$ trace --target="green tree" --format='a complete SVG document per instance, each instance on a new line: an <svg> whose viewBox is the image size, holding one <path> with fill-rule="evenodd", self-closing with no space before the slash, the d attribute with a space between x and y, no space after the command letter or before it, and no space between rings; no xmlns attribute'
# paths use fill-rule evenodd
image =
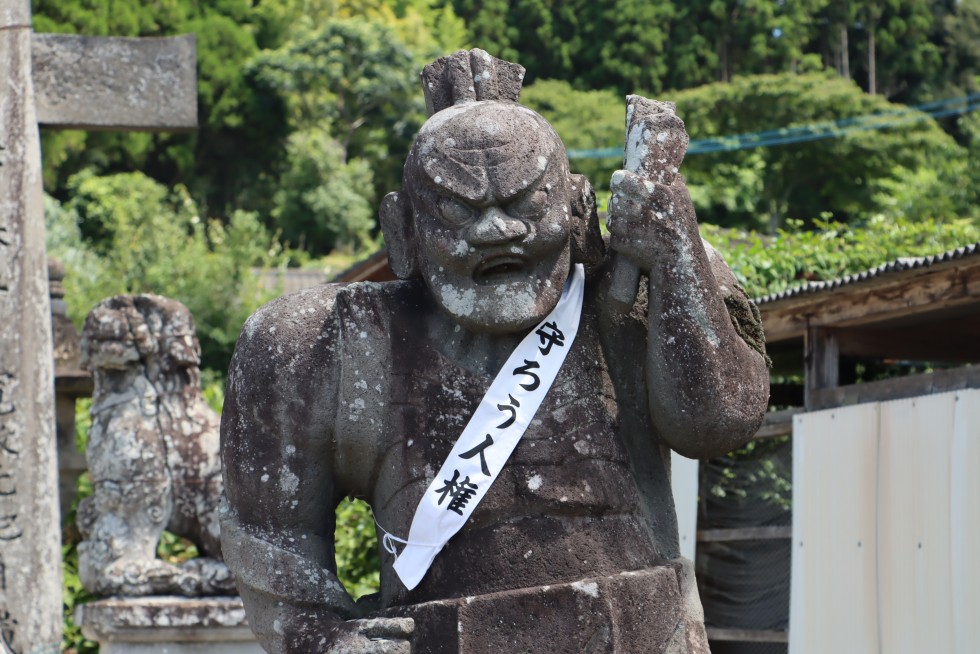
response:
<svg viewBox="0 0 980 654"><path fill-rule="evenodd" d="M615 0L609 3L586 3L582 10L586 28L581 50L572 57L580 88L615 88L624 94L644 90L658 92L665 88L669 62L667 54L672 23L676 16L678 3L662 0Z"/></svg>
<svg viewBox="0 0 980 654"><path fill-rule="evenodd" d="M433 58L465 47L468 39L466 25L454 11L451 3L434 0L278 0L259 3L255 10L265 16L261 22L276 35L268 37L263 41L282 44L298 35L315 31L330 20L365 20L383 23L393 30L397 37L416 56L418 64L424 64Z"/></svg>
<svg viewBox="0 0 980 654"><path fill-rule="evenodd" d="M851 79L851 37L850 33L856 20L856 9L849 0L829 0L822 11L817 15L817 21L822 23L826 26L818 36L816 46L823 56L825 67L836 71L838 75L847 79Z"/></svg>
<svg viewBox="0 0 980 654"><path fill-rule="evenodd" d="M288 239L323 255L337 245L357 246L372 227L376 200L386 190L396 188L401 179L398 170L410 146L409 136L422 122L422 105L411 54L395 37L391 29L379 21L329 20L319 30L303 35L279 49L257 55L250 64L249 75L257 87L278 97L286 109L292 134L287 139L286 160L279 173L272 214ZM389 158L398 164L388 166Z"/></svg>
<svg viewBox="0 0 980 654"><path fill-rule="evenodd" d="M528 81L543 78L564 80L581 89L613 87L624 93L640 88L660 90L667 65L664 55L667 48L670 22L675 12L674 3L667 1L614 0L607 3L591 3L584 0L516 0L512 3L491 1L454 0L455 11L466 20L471 43L499 57L519 62L528 70Z"/></svg>
<svg viewBox="0 0 980 654"><path fill-rule="evenodd" d="M727 81L737 74L809 70L822 66L819 54L812 51L812 45L823 27L816 17L831 0L798 0L794 2L774 2L770 0L745 0L737 3L700 0L690 2L618 0L602 3L547 0L516 0L512 3L453 0L457 13L466 19L472 43L502 57L514 59L529 69L529 79L540 77L567 81L579 89L612 87L622 93L641 91L657 94L666 88L685 88L717 80Z"/></svg>
<svg viewBox="0 0 980 654"><path fill-rule="evenodd" d="M498 57L512 61L519 61L518 41L522 35L518 29L508 24L508 18L511 11L511 2L507 0L452 0L452 5L456 14L464 20L469 40L473 47L481 48ZM545 77L556 77L555 72L549 72Z"/></svg>
<svg viewBox="0 0 980 654"><path fill-rule="evenodd" d="M821 24L813 19L826 5L828 0L802 0L795 2L773 2L769 0L747 0L735 3L712 0L696 0L688 3L678 3L678 16L671 37L671 60L676 62L677 74L671 78L671 88L683 88L711 81L729 81L737 75L744 75L807 69L816 65L805 58Z"/></svg>
<svg viewBox="0 0 980 654"><path fill-rule="evenodd" d="M538 112L549 121L569 149L589 149L597 147L615 147L622 148L625 137L625 98L610 90L596 91L580 91L573 89L569 83L556 80L540 80L524 89L521 96L522 103ZM608 189L610 175L622 165L622 156L602 159L572 159L570 163L572 172L585 174L598 190Z"/></svg>
<svg viewBox="0 0 980 654"><path fill-rule="evenodd" d="M121 36L166 36L190 32L197 35L199 129L193 134L91 132L42 130L45 188L62 200L67 199L67 180L82 169L92 169L101 174L140 171L167 185L184 184L209 214L229 215L236 205L263 210L262 201L271 195L264 173L271 162L276 161L284 135L284 115L274 98L257 97L243 78L243 64L261 48L279 44L256 41L255 35L270 35L261 22L266 13L253 11L251 0L223 0L204 4L189 0L165 0L149 3L122 3L109 0L35 0L32 4L35 31Z"/></svg>
<svg viewBox="0 0 980 654"><path fill-rule="evenodd" d="M378 22L346 20L330 20L320 30L286 44L283 48L258 55L250 65L250 72L257 84L280 95L288 108L290 124L294 129L305 129L326 119L330 121L330 130L346 152L352 145L355 132L373 120L377 121L385 110L396 111L408 104L417 84L412 74L412 58L410 52L398 42L388 27Z"/></svg>
<svg viewBox="0 0 980 654"><path fill-rule="evenodd" d="M829 74L751 76L680 92L673 97L693 139L714 138L876 114L887 114L877 121L897 124L886 129L844 132L832 128L832 138L806 142L688 156L683 167L702 219L726 226L754 226L773 232L788 217L809 220L829 211L845 222L880 210L876 197L882 179L897 179L900 171L944 166L965 158L965 152L931 120L878 97L865 94L851 82Z"/></svg>
<svg viewBox="0 0 980 654"><path fill-rule="evenodd" d="M935 17L931 0L866 0L856 5L856 38L851 40L857 52L856 61L852 60L852 66L863 80L867 92L897 99L916 99L915 88L938 73L941 60L940 47L931 40Z"/></svg>
<svg viewBox="0 0 980 654"><path fill-rule="evenodd" d="M347 19L368 19L378 21L389 26L399 39L412 53L418 66L426 64L433 59L468 46L466 24L454 11L451 3L434 0L345 0L338 4L336 17Z"/></svg>
<svg viewBox="0 0 980 654"><path fill-rule="evenodd" d="M49 198L46 212L49 253L64 262L66 269L65 287L70 316L79 326L93 306L106 297L120 293L157 293L182 301L194 316L202 346L203 366L224 374L239 332L247 316L267 297L250 267L274 264L280 250L253 213L235 212L227 225L200 217L197 206L183 187L170 189L137 172L100 177L87 170L69 179L70 201L62 205Z"/></svg>
<svg viewBox="0 0 980 654"><path fill-rule="evenodd" d="M359 250L366 245L375 220L372 171L366 159L356 158L345 161L343 147L323 129L312 128L292 133L287 144L288 166L281 176L275 199L274 218L288 241L303 249L325 252L336 246Z"/></svg>
<svg viewBox="0 0 980 654"><path fill-rule="evenodd" d="M946 13L937 8L937 34L935 38L940 44L942 55L942 65L939 76L940 80L926 83L937 97L948 97L980 91L980 0L957 0ZM941 6L948 3L936 3Z"/></svg>

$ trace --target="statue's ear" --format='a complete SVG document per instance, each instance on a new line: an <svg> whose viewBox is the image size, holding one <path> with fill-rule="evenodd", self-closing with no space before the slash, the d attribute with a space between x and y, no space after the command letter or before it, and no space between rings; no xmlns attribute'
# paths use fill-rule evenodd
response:
<svg viewBox="0 0 980 654"><path fill-rule="evenodd" d="M572 225L572 263L581 263L591 266L600 264L605 254L605 248L600 231L594 191L589 181L584 175L573 173L570 177L571 183L571 206L573 218Z"/></svg>
<svg viewBox="0 0 980 654"><path fill-rule="evenodd" d="M400 279L410 279L419 276L420 272L418 264L414 225L412 217L410 203L405 193L390 192L383 199L379 211L381 226L388 252L388 258L389 264L396 276Z"/></svg>

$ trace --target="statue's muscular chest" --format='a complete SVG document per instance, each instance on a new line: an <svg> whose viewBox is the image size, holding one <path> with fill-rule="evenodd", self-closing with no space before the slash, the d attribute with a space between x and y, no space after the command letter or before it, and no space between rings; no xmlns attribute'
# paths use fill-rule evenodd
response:
<svg viewBox="0 0 980 654"><path fill-rule="evenodd" d="M495 524L528 516L555 515L599 515L630 510L631 483L625 453L617 435L616 407L596 334L592 326L584 324L555 382L500 475L470 520L473 525ZM458 366L430 343L417 343L409 350L392 352L391 394L385 421L386 444L373 497L375 511L396 529L407 531L415 506L442 466L493 379Z"/></svg>
<svg viewBox="0 0 980 654"><path fill-rule="evenodd" d="M386 596L386 603L399 603L502 590L638 569L652 564L657 558L639 510L641 501L620 435L616 403L593 322L585 320L555 381L501 473L460 532L453 537L410 598ZM372 494L372 505L379 524L394 534L407 537L418 502L438 474L454 444L493 380L454 364L429 345L416 343L412 349L392 354L389 406L384 418L385 445ZM399 588L382 565L382 587L390 593Z"/></svg>
<svg viewBox="0 0 980 654"><path fill-rule="evenodd" d="M406 595L391 569L391 557L382 552L382 596L386 606L568 581L648 567L659 560L643 512L643 501L623 438L624 429L637 430L636 413L620 414L626 404L611 382L594 307L586 302L579 331L553 384L504 468L462 529L446 545L419 586ZM407 538L420 499L433 481L446 482L438 473L494 377L475 371L442 352L419 320L432 308L418 288L405 284L379 294L375 290L354 288L343 304L344 345L336 462L339 478L350 468L370 465L370 481L355 490L370 501L379 526L397 537ZM371 442L370 462L355 444Z"/></svg>

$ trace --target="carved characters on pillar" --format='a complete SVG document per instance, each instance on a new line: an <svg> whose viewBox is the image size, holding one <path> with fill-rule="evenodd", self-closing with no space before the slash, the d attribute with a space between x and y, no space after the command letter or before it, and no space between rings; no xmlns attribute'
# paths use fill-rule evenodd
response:
<svg viewBox="0 0 980 654"><path fill-rule="evenodd" d="M17 469L20 450L19 439L19 423L15 421L17 410L13 393L17 380L11 372L0 371L0 543L23 539L23 530L20 525L19 506L17 495L17 479L14 473ZM0 643L4 646L13 641L16 633L17 620L8 610L6 565L0 553ZM0 288L0 292L6 292L8 288ZM4 278L0 271L0 282Z"/></svg>
<svg viewBox="0 0 980 654"><path fill-rule="evenodd" d="M14 391L18 381L13 372L0 370L0 541L10 541L20 539L24 534L18 523L16 478L14 472L17 468L20 451L20 422L15 420L17 409L14 399ZM7 221L9 213L5 212L0 215L0 294L9 293L11 285L11 255L10 250L13 244L13 231ZM6 590L5 569L0 576L2 582L1 592Z"/></svg>
<svg viewBox="0 0 980 654"><path fill-rule="evenodd" d="M5 607L7 592L7 566L1 554L0 557L0 653L7 654L13 651L8 647L14 641L18 621Z"/></svg>
<svg viewBox="0 0 980 654"><path fill-rule="evenodd" d="M16 499L17 492L15 472L17 468L20 445L19 423L15 419L17 407L13 399L13 391L17 381L11 372L0 372L0 541L12 541L23 537L23 532L18 523L19 518Z"/></svg>
<svg viewBox="0 0 980 654"><path fill-rule="evenodd" d="M5 211L0 214L0 293L5 293L9 292L11 283L10 279L11 273L10 267L11 255L11 250L13 243L13 231L7 222L8 218Z"/></svg>

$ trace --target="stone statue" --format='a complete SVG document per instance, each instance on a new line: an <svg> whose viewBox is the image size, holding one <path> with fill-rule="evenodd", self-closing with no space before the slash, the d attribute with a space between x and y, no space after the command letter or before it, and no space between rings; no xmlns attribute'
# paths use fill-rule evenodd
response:
<svg viewBox="0 0 980 654"><path fill-rule="evenodd" d="M627 171L613 177L620 219L611 227L610 254L601 240L591 185L571 172L563 144L544 118L517 103L523 69L473 49L428 65L421 75L431 116L419 132L405 165L403 189L384 198L380 219L397 282L327 285L279 298L254 313L242 331L231 367L222 423L222 447L227 503L222 512L222 540L227 562L235 573L252 628L265 648L275 653L707 652L703 620L690 562L681 560L669 475L670 449L695 459L720 455L748 441L767 410L768 374L758 315L720 256L703 245L682 177L670 184L646 181ZM415 512L431 483L461 489L467 481L436 476L494 378L520 342L556 307L574 266L585 264L584 300L577 335L542 404L485 497L411 591L393 571L399 540L408 539ZM353 602L336 578L334 556L334 508L345 495L366 499L373 509L383 544L380 594ZM610 308L607 296L616 259L625 258L650 278L627 313Z"/></svg>
<svg viewBox="0 0 980 654"><path fill-rule="evenodd" d="M155 295L122 296L105 299L87 315L81 342L82 365L92 372L94 380L92 419L86 454L94 492L78 506L77 521L84 540L79 545L79 574L83 584L92 594L133 596L175 594L191 596L234 593L234 582L226 565L222 563L217 510L222 491L219 451L218 416L202 398L199 373L200 349L190 312L180 302ZM165 528L194 542L203 556L176 566L156 558L156 547Z"/></svg>

